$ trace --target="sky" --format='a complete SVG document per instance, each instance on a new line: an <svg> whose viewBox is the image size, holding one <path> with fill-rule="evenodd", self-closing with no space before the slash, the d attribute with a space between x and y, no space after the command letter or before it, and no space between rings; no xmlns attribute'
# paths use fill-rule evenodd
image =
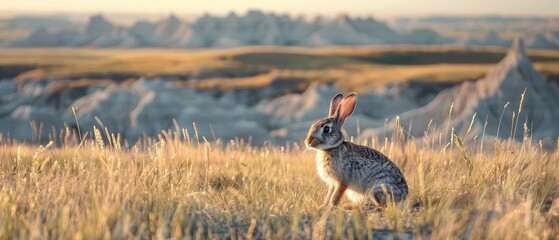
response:
<svg viewBox="0 0 559 240"><path fill-rule="evenodd" d="M0 9L14 13L123 13L146 14L166 14L171 13L196 15L206 13L221 15L233 11L241 14L252 9L257 9L269 12L285 13L299 15L334 15L343 13L353 15L399 16L454 15L526 15L559 16L559 0L463 0L457 1L445 0L314 0L0 0Z"/></svg>

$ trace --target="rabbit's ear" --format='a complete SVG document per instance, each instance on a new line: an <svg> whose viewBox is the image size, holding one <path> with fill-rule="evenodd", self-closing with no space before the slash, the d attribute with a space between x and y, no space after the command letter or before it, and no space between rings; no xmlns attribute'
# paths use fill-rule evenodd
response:
<svg viewBox="0 0 559 240"><path fill-rule="evenodd" d="M354 111L356 106L357 95L356 93L352 93L347 96L343 98L338 108L335 116L336 118L340 124L340 126L343 125L344 121L352 115Z"/></svg>
<svg viewBox="0 0 559 240"><path fill-rule="evenodd" d="M338 108L343 98L343 95L340 93L339 93L333 97L331 101L329 111L329 115L327 116L333 116Z"/></svg>

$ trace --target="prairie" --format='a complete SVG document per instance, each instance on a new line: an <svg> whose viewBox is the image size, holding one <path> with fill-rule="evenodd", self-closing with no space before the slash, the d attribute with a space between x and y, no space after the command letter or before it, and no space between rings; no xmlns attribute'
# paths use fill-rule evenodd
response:
<svg viewBox="0 0 559 240"><path fill-rule="evenodd" d="M88 134L64 131L51 143L40 145L23 144L4 139L0 143L0 235L4 238L133 238L264 239L354 238L435 239L464 238L468 239L523 238L553 239L559 236L558 184L559 152L548 152L539 145L529 142L496 141L485 145L463 143L458 135L436 135L421 142L407 140L400 134L391 139L369 140L361 144L374 147L389 156L402 169L410 187L410 193L404 205L392 204L380 212L342 200L341 206L331 211L317 209L327 189L315 172L314 152L305 149L298 143L276 146L254 147L243 141L211 141L178 128L174 131L163 131L157 138L146 139L130 146L124 145L116 134L96 129Z"/></svg>
<svg viewBox="0 0 559 240"><path fill-rule="evenodd" d="M0 238L32 238L119 239L123 238L272 239L342 239L388 238L397 239L555 239L559 237L559 154L556 148L545 148L543 143L527 136L520 142L507 139L483 141L483 136L460 136L448 129L442 133L428 132L420 141L408 135L400 127L393 138L367 139L357 143L375 148L387 155L402 169L410 188L410 194L403 204L391 204L380 212L342 199L341 206L331 211L318 209L327 190L315 171L315 153L296 141L278 145L267 144L257 147L242 140L222 141L179 126L135 143L125 142L120 136L105 129L81 129L77 123L77 129L62 129L48 142L23 143L0 134ZM395 48L343 47L319 48L284 48L268 47L194 51L151 49L134 50L104 49L1 49L0 54L0 75L20 81L38 81L52 78L69 80L59 83L79 88L90 85L126 84L142 76L183 80L181 84L204 89L259 88L269 86L296 88L311 82L334 82L343 89L358 91L399 81L418 81L438 83L453 83L481 78L505 54L505 50L496 48L420 47L403 46ZM552 79L559 77L559 51L527 51L536 69ZM545 144L559 147L557 139L547 139Z"/></svg>
<svg viewBox="0 0 559 240"><path fill-rule="evenodd" d="M230 81L235 78L249 78L239 87L257 87L269 84L270 80L262 79L269 73L273 72L275 76L290 79L296 78L309 82L335 82L345 89L358 91L395 82L412 80L423 82L448 82L452 83L476 79L481 77L505 55L507 49L492 47L421 46L400 46L398 47L331 47L313 48L291 47L250 47L230 49L176 50L162 49L3 49L0 53L0 69L16 69L11 72L7 70L0 70L20 80L33 80L49 78L94 79L129 79L141 76L152 77L173 77L181 79L209 79L210 81L188 83L202 88L206 88L224 85L230 88L236 88L239 81ZM556 78L559 74L559 51L547 50L532 50L527 53L533 61L536 69L550 78Z"/></svg>

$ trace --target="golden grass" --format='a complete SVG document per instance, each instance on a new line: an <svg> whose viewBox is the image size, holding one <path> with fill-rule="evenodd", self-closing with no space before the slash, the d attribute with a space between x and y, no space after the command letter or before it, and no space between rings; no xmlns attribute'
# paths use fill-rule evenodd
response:
<svg viewBox="0 0 559 240"><path fill-rule="evenodd" d="M2 31L0 31L0 41L5 42L9 42L17 40L28 37L30 34L30 32L29 31L20 29L16 30L10 30L2 29ZM1 21L0 23L0 29L3 27Z"/></svg>
<svg viewBox="0 0 559 240"><path fill-rule="evenodd" d="M19 76L20 79L39 79L49 77L67 77L78 76L86 74L133 74L149 76L153 76L171 74L190 74L212 70L213 71L223 68L230 68L237 67L237 64L231 62L226 60L219 60L212 51L199 52L195 51L145 50L108 50L74 49L7 49L0 54L0 65L37 65L37 69L24 73Z"/></svg>
<svg viewBox="0 0 559 240"><path fill-rule="evenodd" d="M317 209L327 189L315 173L314 152L304 149L297 143L281 146L254 147L241 141L208 142L197 134L183 130L162 132L157 139L146 139L132 146L124 146L118 135L96 130L88 136L96 136L89 140L77 141L78 136L66 130L52 143L42 146L13 143L5 139L0 141L0 238L71 238L82 239L115 238L252 238L283 239L396 237L426 239L525 239L529 238L552 239L559 237L559 199L552 211L542 210L551 198L559 196L559 152L547 152L538 144L505 142L495 142L479 152L479 146L465 143L456 138L448 144L440 137L422 142L406 141L400 138L362 142L385 153L401 167L409 183L410 193L404 208L392 204L381 213L372 212L343 200L341 207L332 212Z"/></svg>
<svg viewBox="0 0 559 240"><path fill-rule="evenodd" d="M555 62L536 63L534 66L536 70L545 74L548 74L559 75L559 61L553 61Z"/></svg>
<svg viewBox="0 0 559 240"><path fill-rule="evenodd" d="M390 82L410 79L433 82L456 82L478 78L484 75L494 64L490 63L468 63L446 64L442 63L422 65L422 57L444 57L447 53L458 57L463 56L469 59L475 54L488 54L494 58L498 54L504 54L505 50L501 48L465 48L446 46L401 46L399 47L337 47L315 48L287 47L251 47L231 49L203 50L134 49L5 49L0 52L0 65L34 65L36 69L20 74L19 79L43 79L51 77L78 77L90 74L127 74L151 77L165 75L196 75L202 73L268 72L278 70L289 75L308 76L307 81L336 81L341 85L346 85L349 90L382 85ZM559 60L557 61L534 61L536 68L546 74L559 75ZM411 53L410 65L379 64L374 62L378 59L392 61L400 55ZM559 58L559 51L529 50L530 57L539 58ZM215 80L212 85L223 83L228 80L221 81ZM413 58L415 53L422 56ZM256 85L261 84L258 80Z"/></svg>
<svg viewBox="0 0 559 240"><path fill-rule="evenodd" d="M383 152L401 166L410 186L410 194L403 208L391 205L381 213L368 211L364 206L355 206L344 200L340 208L332 212L318 210L326 189L315 172L314 153L295 143L284 146L255 147L241 141L209 142L194 133L183 130L164 132L156 139L147 139L129 147L113 134L97 132L87 134L94 137L79 141L79 135L66 130L52 143L45 146L16 143L0 138L0 238L73 238L80 239L113 238L268 238L376 238L392 236L438 239L525 239L529 238L554 239L559 237L559 151L548 152L537 143L503 141L485 145L482 153L479 143L464 143L453 137L432 136L423 142L407 141L397 138L361 142ZM26 73L23 77L68 76L90 73L133 73L149 75L194 73L242 68L246 70L269 70L273 72L245 78L215 78L187 83L200 88L246 88L267 86L279 78L313 81L335 81L344 89L363 89L405 79L425 81L459 81L483 76L494 64L381 65L348 60L344 57L327 58L321 68L274 69L234 60L237 55L258 52L304 53L319 56L325 55L371 54L382 53L383 48L321 48L313 49L291 48L243 48L227 50L123 50L59 49L7 50L0 52L0 65L26 64L39 65L41 69ZM60 88L86 86L90 84L109 85L109 80L60 81ZM536 62L536 69L558 73L557 62ZM552 51L537 54L556 56ZM551 210L545 209L555 199ZM402 46L401 51L412 51ZM436 51L427 47L423 51Z"/></svg>

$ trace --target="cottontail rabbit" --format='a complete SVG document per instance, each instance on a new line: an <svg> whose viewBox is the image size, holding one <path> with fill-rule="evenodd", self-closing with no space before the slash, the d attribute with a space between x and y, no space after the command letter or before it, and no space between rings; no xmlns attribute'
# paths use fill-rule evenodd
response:
<svg viewBox="0 0 559 240"><path fill-rule="evenodd" d="M351 116L355 109L357 96L354 92L345 97L339 93L331 99L329 114L326 118L317 120L311 127L305 141L307 148L313 149L317 151L316 161L318 174L330 187L321 207L336 206L345 192L351 201L359 203L368 200L371 196L380 206L386 206L388 199L398 202L404 200L408 193L408 187L405 179L400 169L386 156L374 149L345 141L342 132L342 127L346 119Z"/></svg>

